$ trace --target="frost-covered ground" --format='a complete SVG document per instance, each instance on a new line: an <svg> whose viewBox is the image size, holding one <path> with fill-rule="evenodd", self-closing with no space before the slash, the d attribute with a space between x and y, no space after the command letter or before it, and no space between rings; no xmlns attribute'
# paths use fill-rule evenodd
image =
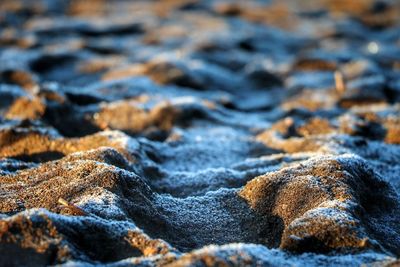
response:
<svg viewBox="0 0 400 267"><path fill-rule="evenodd" d="M124 266L338 266L382 265L393 266L399 264L400 250L400 5L396 0L228 1L199 1L189 0L143 1L7 0L0 3L0 266L41 266L46 265L83 266L97 265Z"/></svg>

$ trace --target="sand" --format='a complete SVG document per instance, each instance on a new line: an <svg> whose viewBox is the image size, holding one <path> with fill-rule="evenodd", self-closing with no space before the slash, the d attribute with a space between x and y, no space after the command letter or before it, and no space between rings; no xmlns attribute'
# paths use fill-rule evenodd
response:
<svg viewBox="0 0 400 267"><path fill-rule="evenodd" d="M9 0L0 2L0 266L98 266L396 266L400 261L400 8L398 1L335 1L331 0L295 1L195 1L191 0L141 1Z"/></svg>

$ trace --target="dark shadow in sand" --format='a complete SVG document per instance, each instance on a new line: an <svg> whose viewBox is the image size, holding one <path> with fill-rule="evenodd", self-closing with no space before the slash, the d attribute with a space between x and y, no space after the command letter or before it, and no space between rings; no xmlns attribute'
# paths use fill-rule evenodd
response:
<svg viewBox="0 0 400 267"><path fill-rule="evenodd" d="M46 151L44 152L35 153L31 154L27 155L28 154L23 154L12 157L12 159L14 159L26 162L42 163L46 162L60 159L64 157L65 155L62 153L58 151Z"/></svg>

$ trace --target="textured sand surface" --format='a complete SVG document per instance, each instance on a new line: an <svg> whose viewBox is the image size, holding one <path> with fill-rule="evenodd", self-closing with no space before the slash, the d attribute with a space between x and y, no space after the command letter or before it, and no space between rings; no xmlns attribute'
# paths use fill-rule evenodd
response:
<svg viewBox="0 0 400 267"><path fill-rule="evenodd" d="M124 1L0 0L0 266L89 266L93 265L130 266L396 266L400 261L400 2L393 0L232 1L206 0Z"/></svg>

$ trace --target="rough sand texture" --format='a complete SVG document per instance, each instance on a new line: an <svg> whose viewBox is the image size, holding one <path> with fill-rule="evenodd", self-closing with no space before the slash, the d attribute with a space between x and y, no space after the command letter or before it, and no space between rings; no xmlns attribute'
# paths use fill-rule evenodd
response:
<svg viewBox="0 0 400 267"><path fill-rule="evenodd" d="M0 266L42 266L46 265L79 266L101 265L118 266L395 266L400 263L400 3L394 0L231 1L191 0L148 1L0 0Z"/></svg>

